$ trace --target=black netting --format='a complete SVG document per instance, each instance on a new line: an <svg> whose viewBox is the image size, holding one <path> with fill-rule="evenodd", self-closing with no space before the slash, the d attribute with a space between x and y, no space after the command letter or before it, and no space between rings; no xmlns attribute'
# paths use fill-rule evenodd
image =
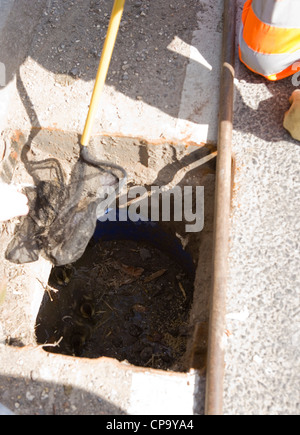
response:
<svg viewBox="0 0 300 435"><path fill-rule="evenodd" d="M20 264L36 261L41 254L48 259L55 265L62 265L71 263L79 259L84 252L95 230L97 218L109 202L109 198L113 199L125 181L126 175L123 169L113 164L93 160L88 155L86 149L83 149L80 158L73 167L69 176L65 174L60 163L57 159L51 158L39 162L29 161L26 155L28 151L22 151L26 162L26 168L34 180L34 187L26 188L25 193L28 197L30 210L28 216L22 218L16 230L15 234L6 251L6 258L12 262Z"/></svg>

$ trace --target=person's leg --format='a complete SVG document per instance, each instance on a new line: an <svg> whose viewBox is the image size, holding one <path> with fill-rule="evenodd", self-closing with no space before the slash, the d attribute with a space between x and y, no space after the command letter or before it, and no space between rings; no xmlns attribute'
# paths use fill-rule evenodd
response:
<svg viewBox="0 0 300 435"><path fill-rule="evenodd" d="M300 13L300 0L247 0L244 5L239 42L239 50L240 60L252 71L263 76L269 80L274 81L288 77L300 71L300 23L299 19Z"/></svg>
<svg viewBox="0 0 300 435"><path fill-rule="evenodd" d="M247 0L244 5L239 43L239 53L241 62L245 64L249 70L262 76L271 81L277 81L295 74L300 71L300 23L299 19L300 13L300 0L283 0L279 1L273 0ZM291 108L285 115L284 120L284 126L290 133L293 138L300 141L300 90L296 90L290 98Z"/></svg>

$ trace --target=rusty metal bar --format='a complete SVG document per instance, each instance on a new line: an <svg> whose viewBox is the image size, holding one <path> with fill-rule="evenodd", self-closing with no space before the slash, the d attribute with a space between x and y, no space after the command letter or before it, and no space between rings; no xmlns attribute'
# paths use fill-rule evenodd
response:
<svg viewBox="0 0 300 435"><path fill-rule="evenodd" d="M235 45L236 17L236 0L224 0L224 19L223 42L220 98L219 117L218 151L217 164L214 234L213 263L212 290L210 304L210 311L206 384L205 415L219 415L223 414L224 354L224 349L223 345L225 328L226 296L228 265L231 195L232 147L233 111L234 79Z"/></svg>

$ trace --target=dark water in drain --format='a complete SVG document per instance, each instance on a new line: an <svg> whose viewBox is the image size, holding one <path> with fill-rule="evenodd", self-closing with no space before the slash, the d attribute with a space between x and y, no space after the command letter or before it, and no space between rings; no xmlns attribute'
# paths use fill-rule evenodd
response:
<svg viewBox="0 0 300 435"><path fill-rule="evenodd" d="M90 358L105 356L127 361L135 365L162 369L187 370L183 357L189 332L188 323L193 294L193 278L187 276L184 270L164 253L148 244L131 241L107 241L99 243L91 243L83 257L72 265L53 269L49 282L48 291L45 295L37 320L36 334L39 343L55 343L61 339L58 347L45 347L47 351Z"/></svg>

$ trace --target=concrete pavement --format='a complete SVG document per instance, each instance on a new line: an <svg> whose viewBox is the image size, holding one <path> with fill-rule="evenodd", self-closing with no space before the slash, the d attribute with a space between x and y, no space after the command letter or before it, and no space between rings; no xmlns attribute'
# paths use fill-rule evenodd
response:
<svg viewBox="0 0 300 435"><path fill-rule="evenodd" d="M300 143L293 140L282 126L284 113L289 107L288 99L295 88L290 78L277 83L271 83L251 73L236 60L236 87L233 149L235 160L235 173L229 262L230 266L227 301L227 335L224 408L226 414L237 414L284 415L299 414L300 366L299 344L300 340L299 294L300 284L299 275L300 255L299 251L300 179ZM239 18L244 1L239 1Z"/></svg>

